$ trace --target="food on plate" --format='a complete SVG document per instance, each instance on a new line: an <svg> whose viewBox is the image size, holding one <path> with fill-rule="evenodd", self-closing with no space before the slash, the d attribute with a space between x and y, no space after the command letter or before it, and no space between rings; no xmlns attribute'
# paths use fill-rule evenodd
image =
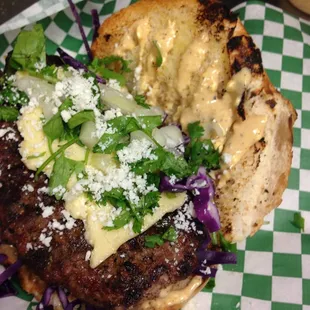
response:
<svg viewBox="0 0 310 310"><path fill-rule="evenodd" d="M80 26L90 61L85 65L58 48L59 57L46 55L43 28L39 25L19 34L13 52L9 55L1 80L0 105L0 182L1 262L9 266L0 281L4 286L9 276L18 271L24 288L39 300L38 309L51 305L65 310L81 304L104 309L179 309L215 275L219 264L236 263L235 243L255 233L263 223L264 216L279 204L286 185L292 157L292 127L297 115L291 104L272 85L263 69L260 53L237 17L217 1L179 0L170 1L142 0L106 19L99 29L98 16L94 10L94 41L90 49ZM70 2L73 12L80 25L75 6Z"/></svg>

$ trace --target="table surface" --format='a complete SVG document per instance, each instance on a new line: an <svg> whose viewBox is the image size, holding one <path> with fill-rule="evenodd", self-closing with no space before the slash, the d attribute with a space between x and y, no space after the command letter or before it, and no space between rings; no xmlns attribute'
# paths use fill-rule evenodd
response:
<svg viewBox="0 0 310 310"><path fill-rule="evenodd" d="M2 0L0 3L0 25L19 13L31 5L37 1L35 0L21 0L23 1L15 0ZM310 15L306 14L302 12L296 8L287 0L265 0L269 3L282 8L284 10L296 16L301 17L305 19L310 20ZM224 3L231 8L244 1L245 0L223 0ZM304 0L307 1L309 0Z"/></svg>

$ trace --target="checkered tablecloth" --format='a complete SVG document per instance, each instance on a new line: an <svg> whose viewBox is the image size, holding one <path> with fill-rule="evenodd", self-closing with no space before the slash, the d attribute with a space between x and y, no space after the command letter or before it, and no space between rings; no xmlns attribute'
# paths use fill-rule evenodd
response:
<svg viewBox="0 0 310 310"><path fill-rule="evenodd" d="M258 1L249 1L240 5L234 9L239 15L257 45L261 49L265 68L274 85L279 88L284 96L291 100L298 113L298 119L294 126L294 135L293 162L288 187L284 194L283 203L265 219L271 223L266 225L253 237L238 245L238 264L234 266L224 266L224 270L219 272L216 279L216 286L212 291L205 289L188 305L187 309L205 310L212 309L224 310L229 309L288 310L310 310L310 23L291 16L280 9ZM44 27L47 38L47 52L53 55L59 45L73 56L81 60L85 59L86 55L77 26L69 8L45 17L39 21ZM126 0L106 1L104 5L102 0L80 2L77 4L88 39L92 38L90 10L94 8L98 9L101 22L111 14L135 1ZM0 34L0 59L2 67L7 53L10 49L20 29ZM21 292L18 299L12 297L0 300L0 309L26 309L30 297ZM305 232L301 233L297 228L292 225L293 213L300 210L305 220Z"/></svg>

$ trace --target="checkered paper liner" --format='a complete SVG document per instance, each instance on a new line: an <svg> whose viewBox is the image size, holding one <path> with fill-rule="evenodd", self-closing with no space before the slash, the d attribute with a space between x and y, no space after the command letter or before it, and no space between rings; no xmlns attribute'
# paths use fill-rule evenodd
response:
<svg viewBox="0 0 310 310"><path fill-rule="evenodd" d="M310 23L292 16L273 6L257 1L249 1L237 6L234 10L244 22L246 28L262 52L264 66L273 84L280 89L283 95L291 100L298 114L298 119L294 126L293 162L287 190L285 191L282 204L265 218L268 223L253 237L246 240L238 245L238 264L224 266L224 270L218 271L214 290L205 289L200 293L186 306L187 310L229 309L290 310L310 310ZM86 60L86 55L77 26L70 10L66 8L58 13L45 17L39 21L44 27L47 40L47 53L54 54L58 45L77 59ZM90 11L94 8L98 10L101 22L112 13L136 1L124 0L111 0L104 3L100 0L81 1L77 4L85 31L90 42L92 36ZM26 310L31 297L20 290L18 297L10 297L0 300L0 309ZM0 34L0 66L3 67L6 54L12 49L12 45L20 29ZM305 232L303 233L292 224L293 216L295 211L300 211L305 219Z"/></svg>

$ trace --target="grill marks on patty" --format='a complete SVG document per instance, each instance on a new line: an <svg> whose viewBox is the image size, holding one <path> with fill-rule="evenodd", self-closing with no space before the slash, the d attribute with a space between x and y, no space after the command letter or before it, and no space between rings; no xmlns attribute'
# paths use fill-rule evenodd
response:
<svg viewBox="0 0 310 310"><path fill-rule="evenodd" d="M30 269L49 285L60 285L68 289L75 296L91 304L108 309L125 309L138 302L156 297L161 289L167 286L190 276L197 266L196 251L205 236L180 231L177 241L173 244L167 242L162 246L151 249L144 246L144 236L151 234L162 234L173 222L173 215L166 217L143 234L129 241L121 246L116 254L111 256L98 267L94 269L90 268L89 262L85 260L86 252L92 249L84 237L84 227L82 221L77 220L75 227L70 230L65 229L62 235L52 230L51 250L43 244L41 248L27 250L27 244L38 244L39 237L43 229L47 228L48 223L54 219L61 222L62 218L63 202L60 202L37 189L47 186L47 179L43 175L34 183L33 172L24 167L17 149L21 139L15 125L11 123L0 122L0 129L11 127L16 131L15 135L18 141L7 140L6 136L0 137L0 173L0 236L3 243L11 244L15 246L20 257ZM42 218L42 210L36 205L41 201L46 205L55 207L54 213L47 218ZM34 191L22 191L25 184L30 184ZM197 228L201 228L197 222Z"/></svg>

